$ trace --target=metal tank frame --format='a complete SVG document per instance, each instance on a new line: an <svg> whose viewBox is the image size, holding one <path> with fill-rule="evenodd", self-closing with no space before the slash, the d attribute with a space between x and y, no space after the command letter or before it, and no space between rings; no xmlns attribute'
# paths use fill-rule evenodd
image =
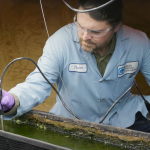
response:
<svg viewBox="0 0 150 150"><path fill-rule="evenodd" d="M2 150L6 150L11 149L16 150L20 150L21 147L21 150L27 149L38 150L70 150L70 149L63 147L52 144L38 140L33 139L29 138L19 135L15 134L0 130L0 148L2 148Z"/></svg>

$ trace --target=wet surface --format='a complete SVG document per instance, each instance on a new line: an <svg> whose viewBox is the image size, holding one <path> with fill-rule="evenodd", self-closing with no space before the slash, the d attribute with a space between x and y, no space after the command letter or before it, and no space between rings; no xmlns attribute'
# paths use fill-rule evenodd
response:
<svg viewBox="0 0 150 150"><path fill-rule="evenodd" d="M66 147L71 149L74 150L111 150L125 150L125 148L117 147L109 145L108 146L106 142L105 144L100 144L100 143L95 141L78 138L76 137L75 137L70 136L72 135L62 134L45 129L40 127L41 126L37 127L29 125L24 125L19 122L16 123L11 121L4 121L4 129L5 131L13 133L27 137L40 140L43 141L60 146ZM1 129L1 125L0 127Z"/></svg>

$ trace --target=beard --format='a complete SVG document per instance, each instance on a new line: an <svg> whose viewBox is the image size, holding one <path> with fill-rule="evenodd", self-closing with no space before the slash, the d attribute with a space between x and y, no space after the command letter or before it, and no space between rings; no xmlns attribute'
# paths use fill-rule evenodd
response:
<svg viewBox="0 0 150 150"><path fill-rule="evenodd" d="M81 46L83 50L91 53L95 52L102 49L108 45L109 43L109 41L107 41L103 43L94 43L93 41L89 40L84 41L81 37L79 40Z"/></svg>

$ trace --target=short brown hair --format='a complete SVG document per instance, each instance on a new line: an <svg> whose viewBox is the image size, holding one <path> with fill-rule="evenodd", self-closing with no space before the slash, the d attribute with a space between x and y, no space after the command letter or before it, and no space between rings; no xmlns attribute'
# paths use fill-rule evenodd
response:
<svg viewBox="0 0 150 150"><path fill-rule="evenodd" d="M104 7L100 9L89 12L88 12L91 17L96 20L101 21L107 21L110 25L114 27L119 24L119 23L123 21L123 17L122 13L123 9L123 5L122 0L115 0L115 1ZM111 0L79 0L78 3L78 7L82 7L84 10L94 8L104 4L110 1Z"/></svg>

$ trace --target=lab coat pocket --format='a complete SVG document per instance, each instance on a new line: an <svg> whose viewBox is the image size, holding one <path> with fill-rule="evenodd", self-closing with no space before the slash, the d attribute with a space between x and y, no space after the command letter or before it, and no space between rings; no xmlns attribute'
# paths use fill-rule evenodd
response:
<svg viewBox="0 0 150 150"><path fill-rule="evenodd" d="M113 91L113 100L115 101L122 95L133 85L133 80L134 82L135 75L133 76L130 78L131 77L127 78L124 78L126 79L121 78L115 81L115 83ZM125 97L129 96L130 92L129 92L123 97L122 98L119 102L121 102Z"/></svg>

